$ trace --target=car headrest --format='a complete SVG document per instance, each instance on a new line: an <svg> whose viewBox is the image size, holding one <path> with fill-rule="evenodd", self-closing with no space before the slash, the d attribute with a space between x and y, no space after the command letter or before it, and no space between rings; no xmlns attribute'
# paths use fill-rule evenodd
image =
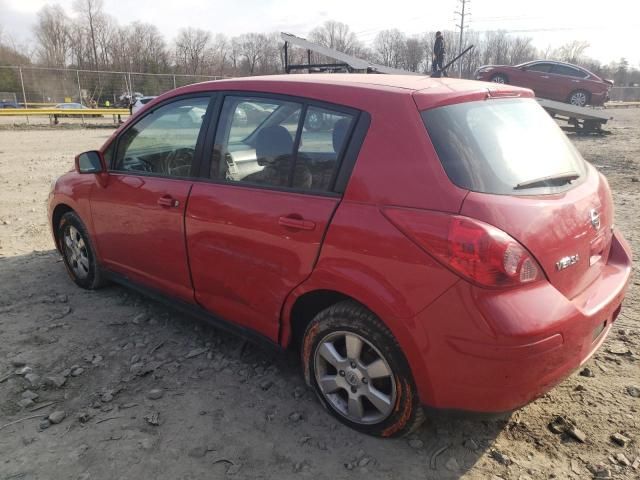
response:
<svg viewBox="0 0 640 480"><path fill-rule="evenodd" d="M280 125L275 125L264 128L258 132L255 145L258 162L264 162L269 163L273 162L276 158L287 155L291 155L293 150L293 140L290 134L286 128Z"/></svg>
<svg viewBox="0 0 640 480"><path fill-rule="evenodd" d="M333 148L336 154L339 154L344 142L350 123L350 119L342 118L334 124L333 132L332 136Z"/></svg>

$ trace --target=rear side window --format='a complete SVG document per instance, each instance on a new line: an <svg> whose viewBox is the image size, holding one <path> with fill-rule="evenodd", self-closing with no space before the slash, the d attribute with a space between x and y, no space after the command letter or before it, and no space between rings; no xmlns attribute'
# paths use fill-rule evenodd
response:
<svg viewBox="0 0 640 480"><path fill-rule="evenodd" d="M441 163L452 182L465 189L484 193L525 195L551 193L565 190L586 175L586 167L583 159L552 118L532 99L493 99L451 105L424 111L421 115Z"/></svg>
<svg viewBox="0 0 640 480"><path fill-rule="evenodd" d="M211 179L305 191L330 192L353 125L354 115L316 106L306 105L301 102L258 97L227 96L224 102L216 134L210 172Z"/></svg>
<svg viewBox="0 0 640 480"><path fill-rule="evenodd" d="M328 190L337 169L337 164L347 142L347 137L353 122L353 116L345 113L341 113L321 108L309 106L306 113L297 161L311 173L312 181L311 188L315 190Z"/></svg>
<svg viewBox="0 0 640 480"><path fill-rule="evenodd" d="M566 76L576 77L581 78L585 78L586 74L580 70L575 68L563 65L553 65L551 73Z"/></svg>

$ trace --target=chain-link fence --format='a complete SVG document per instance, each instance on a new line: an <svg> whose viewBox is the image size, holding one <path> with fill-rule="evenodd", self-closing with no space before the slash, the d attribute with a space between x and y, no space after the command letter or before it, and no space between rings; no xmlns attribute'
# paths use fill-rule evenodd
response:
<svg viewBox="0 0 640 480"><path fill-rule="evenodd" d="M130 98L141 96L155 96L175 88L194 83L223 78L212 76L101 71L32 67L0 66L0 92L23 106L26 102L28 106L75 102L91 106L117 106L128 107Z"/></svg>
<svg viewBox="0 0 640 480"><path fill-rule="evenodd" d="M90 106L128 107L131 98L142 96L155 96L181 86L204 81L220 79L224 77L177 74L164 74L83 70L38 67L0 66L0 101L13 102L21 106L47 106L63 103L75 102ZM611 91L611 101L640 101L640 87L613 87Z"/></svg>
<svg viewBox="0 0 640 480"><path fill-rule="evenodd" d="M624 102L635 102L640 101L640 87L613 87L610 92L610 97L611 101Z"/></svg>

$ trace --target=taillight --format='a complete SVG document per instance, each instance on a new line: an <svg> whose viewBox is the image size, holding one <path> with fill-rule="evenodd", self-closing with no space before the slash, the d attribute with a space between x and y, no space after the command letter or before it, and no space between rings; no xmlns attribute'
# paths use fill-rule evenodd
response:
<svg viewBox="0 0 640 480"><path fill-rule="evenodd" d="M473 282L486 287L507 287L531 283L544 278L541 268L537 262L523 246L502 230L483 222L466 217L413 209L387 208L383 212L391 222L420 247L446 266Z"/></svg>

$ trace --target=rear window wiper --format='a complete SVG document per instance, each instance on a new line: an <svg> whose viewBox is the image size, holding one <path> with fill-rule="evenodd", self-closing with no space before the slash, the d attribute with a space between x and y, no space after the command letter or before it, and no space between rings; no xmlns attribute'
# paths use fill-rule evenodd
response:
<svg viewBox="0 0 640 480"><path fill-rule="evenodd" d="M559 186L567 184L579 178L580 174L576 172L568 172L527 181L517 184L514 188L514 190L518 190L552 185Z"/></svg>

